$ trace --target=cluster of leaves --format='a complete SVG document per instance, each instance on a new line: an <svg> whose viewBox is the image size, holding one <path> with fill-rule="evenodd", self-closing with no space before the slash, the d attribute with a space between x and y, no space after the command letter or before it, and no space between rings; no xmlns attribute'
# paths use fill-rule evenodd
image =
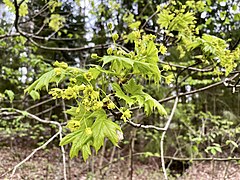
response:
<svg viewBox="0 0 240 180"><path fill-rule="evenodd" d="M150 115L155 108L163 116L167 114L165 110L161 104L147 93L144 92L144 87L137 82L137 78L141 77L149 81L153 80L158 85L161 77L157 64L158 60L158 50L153 41L154 35L146 35L135 40L135 52L126 52L122 49L107 49L108 55L101 58L94 54L91 56L94 58L99 58L103 66L93 65L89 70L72 67L70 67L65 63L56 61L54 64L55 68L44 74L30 86L25 90L30 94L32 93L37 94L39 90L45 87L48 92L50 82L57 85L63 80L68 79L69 81L66 88L52 87L49 92L54 98L62 98L67 100L74 99L77 105L66 111L72 117L69 121L66 126L71 132L63 138L60 145L71 143L70 157L77 156L80 150L85 161L91 153L91 146L98 151L104 142L104 138L108 138L115 146L122 138L122 132L120 126L107 116L113 114L115 120L122 120L125 122L131 118L132 114L130 109L133 105L143 107L146 114ZM117 40L116 35L113 35L113 41Z"/></svg>
<svg viewBox="0 0 240 180"><path fill-rule="evenodd" d="M55 31L57 31L62 27L65 22L65 17L60 15L61 14L51 14L50 18L46 18L44 22L44 23L48 24L51 29ZM18 0L17 3L17 4L21 3L19 9L19 16L23 16L23 17L28 15L28 0L23 1L23 2ZM62 2L60 2L57 0L50 0L48 3L49 11L52 13L54 13L56 8L62 6ZM10 12L15 13L15 6L13 2L9 0L3 0L4 4L9 8Z"/></svg>
<svg viewBox="0 0 240 180"><path fill-rule="evenodd" d="M26 16L28 13L28 4L27 6L28 0L22 2L20 1L18 0L17 3L20 3L21 2L21 4L19 8L19 16ZM3 1L5 4L9 9L12 13L15 13L15 7L13 2L9 0L3 0Z"/></svg>
<svg viewBox="0 0 240 180"><path fill-rule="evenodd" d="M174 37L174 32L178 32L176 37L178 42L176 49L180 52L180 59L185 57L187 54L191 54L190 59L196 59L200 60L205 64L211 64L215 67L213 73L216 75L220 75L225 74L226 76L236 68L239 61L239 48L234 49L233 51L229 50L229 47L226 41L215 36L207 34L203 34L202 36L199 36L199 32L203 27L197 24L196 17L197 13L205 11L208 7L207 4L202 1L188 1L184 4L178 1L179 2L172 1L170 5L164 7L166 8L159 12L159 17L157 22L164 30L167 36Z"/></svg>

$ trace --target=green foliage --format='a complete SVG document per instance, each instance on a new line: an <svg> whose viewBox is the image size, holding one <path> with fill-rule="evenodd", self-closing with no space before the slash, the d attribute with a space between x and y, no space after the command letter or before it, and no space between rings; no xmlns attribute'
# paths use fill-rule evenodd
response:
<svg viewBox="0 0 240 180"><path fill-rule="evenodd" d="M14 98L14 92L11 90L5 90L5 95L6 93L11 103L13 102Z"/></svg>
<svg viewBox="0 0 240 180"><path fill-rule="evenodd" d="M103 110L97 110L89 115L88 117L82 117L78 120L80 124L79 125L78 130L74 130L74 131L63 138L60 144L61 145L65 145L72 142L72 146L70 152L70 157L73 158L73 157L78 155L78 151L81 150L82 152L83 157L85 161L91 153L90 146L93 146L97 152L103 144L104 142L105 137L107 137L113 144L117 146L119 139L117 132L117 131L121 131L121 128L116 123L112 122L112 120L107 118L106 112ZM68 124L72 122L73 120L71 120ZM74 118L75 120L74 121L76 121L76 117Z"/></svg>
<svg viewBox="0 0 240 180"><path fill-rule="evenodd" d="M124 104L119 108L111 99L112 94L108 94L109 92L99 88L95 88L96 79L100 79L104 76L122 75L116 73L115 69L110 68L110 71L104 71L98 66L85 70L69 67L64 63L55 62L54 64L56 67L50 71L44 74L24 91L28 92L33 98L37 99L39 94L36 92L44 87L48 90L49 84L54 82L57 84L66 77L70 78L70 83L66 89L52 88L49 92L54 98L75 99L78 105L77 107L73 107L67 111L73 118L68 122L67 126L72 132L63 138L60 144L61 145L72 143L70 154L70 158L77 156L81 149L84 160L86 160L91 153L90 147L94 147L97 152L103 144L106 137L115 145L122 139L119 136L119 132L122 132L120 126L107 117L107 108L109 112L115 109L119 111L122 115L121 118L125 121L131 117L131 113ZM161 116L167 114L162 105L148 94L143 92L143 87L132 79L131 79L124 84L118 83L117 82L110 84L115 91L115 96L124 100L126 105L132 106L134 103L140 107L144 106L144 110L147 115L150 115L156 107ZM110 63L112 67L115 62L122 64L122 68L132 68L136 62L128 58L124 58L115 56L105 56L102 59L104 67L106 63ZM152 55L152 49L150 49L148 54ZM138 68L141 68L141 62L139 63Z"/></svg>
<svg viewBox="0 0 240 180"><path fill-rule="evenodd" d="M26 1L22 2L19 8L19 16L24 16L28 15L28 6L27 4L28 0L24 0ZM4 4L8 7L11 12L15 13L15 7L12 1L8 0L3 0ZM17 0L17 4L18 3L22 1Z"/></svg>
<svg viewBox="0 0 240 180"><path fill-rule="evenodd" d="M104 138L107 137L113 144L117 146L119 139L117 132L118 131L122 132L121 131L121 130L120 126L119 126L110 119L108 119L104 111L99 111L101 112L97 113L95 111L94 116L96 113L96 119L92 127L93 135L93 145L96 151L98 151L103 144L104 142Z"/></svg>
<svg viewBox="0 0 240 180"><path fill-rule="evenodd" d="M49 27L53 29L54 31L58 31L61 27L62 29L63 23L65 23L65 18L62 16L58 14L52 14L49 21Z"/></svg>
<svg viewBox="0 0 240 180"><path fill-rule="evenodd" d="M32 90L30 93L30 96L35 100L39 100L40 99L40 95L36 90Z"/></svg>
<svg viewBox="0 0 240 180"><path fill-rule="evenodd" d="M158 59L158 51L153 41L154 36L144 34L143 38L135 41L136 46L135 50L137 54L133 52L126 53L121 49L114 51L114 55L104 56L101 58L102 66L94 66L88 70L70 67L65 63L56 61L54 64L55 68L44 74L24 91L36 99L38 98L37 91L45 87L48 92L50 82L57 84L66 78L70 81L66 89L52 88L49 92L54 98L73 99L76 101L78 106L66 112L72 114L72 119L68 122L67 126L72 132L62 139L60 145L71 143L70 158L77 156L81 149L85 161L91 153L90 147L94 147L97 152L103 144L106 137L116 146L121 138L118 134L122 132L120 126L107 117L107 113L112 113L112 111L116 111L113 115L120 112L121 116L115 116L116 120L122 120L125 122L131 118L131 112L128 108L134 105L139 106L139 108L144 107L144 112L148 115L152 114L155 108L159 114L165 116L167 113L161 104L147 93L143 92L143 86L139 84L132 78L143 77L147 80L153 79L156 84L160 84L160 71L157 65ZM103 79L105 77L109 79L114 79L113 83L109 83ZM112 87L115 93L113 94L107 90ZM118 101L123 99L125 102ZM102 84L97 83L102 81Z"/></svg>

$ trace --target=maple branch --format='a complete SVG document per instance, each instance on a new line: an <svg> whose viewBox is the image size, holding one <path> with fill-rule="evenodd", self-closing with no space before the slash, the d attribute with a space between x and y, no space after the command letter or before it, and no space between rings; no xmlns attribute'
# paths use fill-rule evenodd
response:
<svg viewBox="0 0 240 180"><path fill-rule="evenodd" d="M173 116L176 110L179 99L178 95L176 95L175 101L170 115L166 124L164 128L164 130L161 137L160 146L161 158L162 170L163 168L164 177L166 180L168 179L167 174L166 167L165 169L164 153L164 149L163 147L164 143L164 139L167 131L173 118Z"/></svg>
<svg viewBox="0 0 240 180"><path fill-rule="evenodd" d="M136 128L152 129L154 129L159 131L163 131L166 129L163 127L159 127L152 125L146 125L135 123L130 120L128 120L127 123Z"/></svg>
<svg viewBox="0 0 240 180"><path fill-rule="evenodd" d="M29 110L37 107L44 104L54 100L55 99L49 98L51 99L47 99L43 101L33 105L33 106L28 107L26 110L26 111L30 111Z"/></svg>
<svg viewBox="0 0 240 180"><path fill-rule="evenodd" d="M213 70L213 68L204 69L196 68L189 66L185 66L171 63L162 61L161 60L159 61L162 65L163 64L171 66L178 68L185 68L183 69L187 68L189 70L201 72L208 72Z"/></svg>
<svg viewBox="0 0 240 180"><path fill-rule="evenodd" d="M193 94L207 90L217 86L221 85L225 83L226 79L231 80L235 79L240 73L238 71L236 74L229 78L227 78L219 82L217 82L208 86L191 91L183 93L179 93L178 96L180 97ZM157 102L161 103L166 102L175 98L176 98L176 95L175 95L173 96L172 96L162 99ZM134 108L136 108L135 106Z"/></svg>
<svg viewBox="0 0 240 180"><path fill-rule="evenodd" d="M36 42L32 39L28 37L27 37L32 43L33 44L39 48L46 50L57 51L79 51L91 49L100 49L109 47L112 44L103 44L92 46L81 47L73 48L65 48L53 47L49 47L41 45Z"/></svg>
<svg viewBox="0 0 240 180"><path fill-rule="evenodd" d="M20 36L20 33L14 33L12 34L8 34L0 35L0 40L3 39L7 38L12 37Z"/></svg>

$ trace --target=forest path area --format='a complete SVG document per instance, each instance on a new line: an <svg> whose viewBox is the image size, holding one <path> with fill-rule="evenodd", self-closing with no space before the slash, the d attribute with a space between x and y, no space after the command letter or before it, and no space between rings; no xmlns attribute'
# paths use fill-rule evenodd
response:
<svg viewBox="0 0 240 180"><path fill-rule="evenodd" d="M63 180L62 159L60 149L55 148L53 149L47 149L38 151L38 152L18 169L13 177L14 180ZM107 166L101 170L102 175L96 175L99 169L91 163L84 163L79 157L66 162L67 168L68 179L74 180L103 179L109 180L113 179L124 180L130 179L129 174L128 159L119 161L112 164L110 168ZM236 180L240 179L240 165L232 162L215 162L198 162L191 165L181 177L171 177L168 179L187 180L224 180ZM18 163L31 153L31 149L15 147L10 149L9 147L2 147L0 150L0 179L4 180L9 178L11 173L10 170ZM133 164L133 180L156 180L163 179L162 175L160 174L156 164L152 163L148 164L138 161Z"/></svg>

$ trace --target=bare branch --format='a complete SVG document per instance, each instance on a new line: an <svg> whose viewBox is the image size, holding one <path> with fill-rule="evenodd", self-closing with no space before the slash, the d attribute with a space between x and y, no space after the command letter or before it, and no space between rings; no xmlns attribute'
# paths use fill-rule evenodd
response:
<svg viewBox="0 0 240 180"><path fill-rule="evenodd" d="M53 124L58 126L59 131L50 138L42 145L32 151L33 152L26 157L26 158L16 165L15 164L14 168L2 175L2 177L6 175L5 174L11 171L12 171L10 178L11 179L12 179L17 169L18 168L32 157L36 152L45 147L51 142L59 135L60 137L60 141L62 138L62 127L60 123L55 121L50 121L42 119L30 113L26 113L26 117L27 115L28 117L43 123L49 124ZM67 178L66 174L66 170L65 153L64 148L61 148L62 152L63 162L63 171L64 179L66 180ZM17 109L11 109L18 113L23 114L23 111L21 111ZM1 109L2 111L5 109ZM8 110L10 109L6 109L4 110Z"/></svg>
<svg viewBox="0 0 240 180"><path fill-rule="evenodd" d="M53 106L49 107L51 108L46 109L43 111L37 113L36 116L39 116L53 110L54 109L60 106L61 105L57 105Z"/></svg>
<svg viewBox="0 0 240 180"><path fill-rule="evenodd" d="M203 69L191 67L189 67L181 65L169 63L170 62L158 61L162 64L164 64L178 68L185 68L183 69L187 68L189 70L201 72L208 72L213 70L213 68Z"/></svg>
<svg viewBox="0 0 240 180"><path fill-rule="evenodd" d="M164 131L165 129L166 128L159 127L152 125L144 125L132 122L131 120L128 120L127 123L134 127L139 128L150 129L154 129L160 131Z"/></svg>
<svg viewBox="0 0 240 180"><path fill-rule="evenodd" d="M51 47L43 46L34 41L33 39L29 38L28 38L33 44L39 48L46 50L57 51L79 51L91 49L99 49L106 48L110 46L112 45L110 44L103 44L92 46L83 47L71 48L67 48Z"/></svg>
<svg viewBox="0 0 240 180"><path fill-rule="evenodd" d="M225 80L225 79L221 81L202 88L191 91L184 93L179 93L178 97L179 96L180 97L193 94L207 90L220 85L224 84ZM175 96L171 96L158 101L159 102L161 103L166 102L175 98L176 98L176 94ZM236 74L229 78L228 79L232 80L236 78L239 74L240 73L236 73Z"/></svg>
<svg viewBox="0 0 240 180"><path fill-rule="evenodd" d="M20 33L14 33L12 34L8 34L0 35L0 40L3 39L13 37L20 36Z"/></svg>
<svg viewBox="0 0 240 180"><path fill-rule="evenodd" d="M168 179L167 174L166 167L165 169L164 153L164 149L163 147L165 135L168 129L173 118L173 116L177 107L178 101L179 100L178 95L177 95L175 99L175 101L170 115L166 124L164 128L164 132L162 134L160 144L161 158L162 170L163 168L164 177L166 180Z"/></svg>
<svg viewBox="0 0 240 180"><path fill-rule="evenodd" d="M26 111L30 111L29 110L37 107L44 104L54 100L55 99L49 98L51 99L47 99L39 103L35 104L34 105L27 108Z"/></svg>

